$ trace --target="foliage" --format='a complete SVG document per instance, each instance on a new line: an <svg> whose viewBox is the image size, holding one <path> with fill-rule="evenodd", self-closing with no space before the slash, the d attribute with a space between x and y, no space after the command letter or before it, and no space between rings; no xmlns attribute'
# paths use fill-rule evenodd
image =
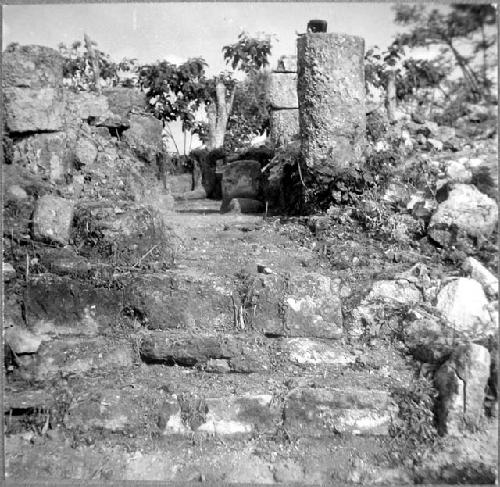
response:
<svg viewBox="0 0 500 487"><path fill-rule="evenodd" d="M465 82L473 99L480 99L486 96L491 83L487 76L488 63L487 51L497 43L495 36L487 36L486 27L494 25L496 20L496 11L492 5L453 5L448 9L428 9L422 5L400 4L394 7L396 23L409 28L407 32L402 33L397 36L396 43L412 48L418 47L441 46L443 55L451 54L453 60L460 68ZM458 40L472 42L474 54L482 53L482 72L480 75L472 65L475 56L466 56L457 49ZM476 34L480 34L479 39L476 39Z"/></svg>
<svg viewBox="0 0 500 487"><path fill-rule="evenodd" d="M66 46L63 42L59 44L58 49L64 60L63 65L63 75L65 79L69 80L73 89L80 90L91 90L96 89L91 57L87 47L82 47L82 42L77 40L72 43L70 47ZM117 65L111 59L109 55L95 48L94 50L98 60L99 74L101 79L115 86L118 80L117 75ZM92 40L92 46L97 46L96 42Z"/></svg>
<svg viewBox="0 0 500 487"><path fill-rule="evenodd" d="M261 134L269 126L270 116L268 99L269 73L265 72L250 72L244 81L236 85L232 113L229 118L224 146L227 151L232 151L243 148L248 145L252 138Z"/></svg>
<svg viewBox="0 0 500 487"><path fill-rule="evenodd" d="M229 45L223 47L223 56L226 63L231 64L232 69L238 69L246 73L259 70L269 65L268 58L271 53L271 38L268 34L260 37L250 37L247 32L243 31L238 35L238 40L235 44Z"/></svg>
<svg viewBox="0 0 500 487"><path fill-rule="evenodd" d="M399 421L392 425L391 432L391 436L397 440L402 440L408 446L408 453L412 456L414 460L418 460L421 450L426 447L434 445L438 438L438 434L435 423L434 409L437 396L437 392L430 381L425 378L414 379L407 387L396 388L391 394L398 406L398 417Z"/></svg>

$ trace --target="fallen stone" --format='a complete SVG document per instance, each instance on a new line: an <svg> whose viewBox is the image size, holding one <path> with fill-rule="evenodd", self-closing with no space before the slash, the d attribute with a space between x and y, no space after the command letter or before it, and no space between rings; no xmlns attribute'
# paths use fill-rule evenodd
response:
<svg viewBox="0 0 500 487"><path fill-rule="evenodd" d="M55 196L49 195L45 195L37 200L35 207L33 218L33 237L36 239L45 240L64 245L69 243L70 233L73 217L73 202L69 200Z"/></svg>
<svg viewBox="0 0 500 487"><path fill-rule="evenodd" d="M228 201L227 207L223 204L221 208L221 213L226 211L230 213L237 214L260 213L264 210L264 204L260 201L254 199L246 198L234 198Z"/></svg>
<svg viewBox="0 0 500 487"><path fill-rule="evenodd" d="M322 437L330 436L340 433L348 433L358 435L387 435L395 409L391 404L388 392L375 390L307 388L298 388L291 391L286 399L284 413L285 420L284 424L288 433L299 436Z"/></svg>
<svg viewBox="0 0 500 487"><path fill-rule="evenodd" d="M24 390L14 390L6 387L4 395L4 411L8 412L10 409L17 410L42 409L48 409L54 401L54 397L46 390L42 389Z"/></svg>
<svg viewBox="0 0 500 487"><path fill-rule="evenodd" d="M27 193L23 188L16 184L14 184L9 186L5 192L5 199L8 200L25 200L29 197Z"/></svg>
<svg viewBox="0 0 500 487"><path fill-rule="evenodd" d="M459 162L455 161L448 161L446 168L446 175L450 182L455 183L462 183L469 184L472 179L472 172Z"/></svg>
<svg viewBox="0 0 500 487"><path fill-rule="evenodd" d="M427 148L430 150L442 151L444 146L443 142L442 142L439 140L432 138L428 138L427 141Z"/></svg>
<svg viewBox="0 0 500 487"><path fill-rule="evenodd" d="M229 164L223 168L222 187L222 196L224 205L228 204L231 199L236 198L245 198L258 199L260 194L261 186L261 167L259 162L250 160L242 160Z"/></svg>
<svg viewBox="0 0 500 487"><path fill-rule="evenodd" d="M222 373L227 373L231 371L231 368L228 359L209 359L206 364L205 369L207 372Z"/></svg>
<svg viewBox="0 0 500 487"><path fill-rule="evenodd" d="M269 91L269 101L273 109L298 109L297 80L297 73L282 73L274 72L271 73Z"/></svg>
<svg viewBox="0 0 500 487"><path fill-rule="evenodd" d="M54 248L48 247L40 250L40 263L51 273L59 275L69 275L74 277L79 276L83 277L87 276L92 268L91 264L83 257L66 248Z"/></svg>
<svg viewBox="0 0 500 487"><path fill-rule="evenodd" d="M41 338L27 329L17 326L13 326L8 328L4 329L4 340L10 347L15 354L29 354L37 352L42 342Z"/></svg>
<svg viewBox="0 0 500 487"><path fill-rule="evenodd" d="M356 357L346 351L338 345L322 341L305 338L294 338L290 339L285 339L283 343L283 348L286 352L290 361L297 364L316 365L336 365L343 366L355 363Z"/></svg>
<svg viewBox="0 0 500 487"><path fill-rule="evenodd" d="M472 257L468 257L464 263L463 267L464 271L468 273L471 278L479 282L482 286L486 294L491 297L494 298L498 296L498 278L492 273L476 259Z"/></svg>
<svg viewBox="0 0 500 487"><path fill-rule="evenodd" d="M2 262L2 274L4 282L8 281L12 279L16 276L16 272L12 265L13 264Z"/></svg>
<svg viewBox="0 0 500 487"><path fill-rule="evenodd" d="M64 109L65 107L61 90L57 88L42 88L38 89L18 88L7 88L3 90L5 111L4 114L4 121L9 132L14 133L53 131L62 130L64 123Z"/></svg>
<svg viewBox="0 0 500 487"><path fill-rule="evenodd" d="M428 234L433 240L442 245L446 245L452 242L453 227L473 237L484 236L489 236L496 228L498 217L498 207L495 201L477 190L474 186L462 184L456 184L448 195L448 199L439 205L436 211L432 217L429 225Z"/></svg>
<svg viewBox="0 0 500 487"><path fill-rule="evenodd" d="M447 321L459 331L468 333L471 336L485 336L494 332L490 319L488 309L488 302L481 286L477 281L467 278L458 278L444 287L439 293L437 299L436 307Z"/></svg>
<svg viewBox="0 0 500 487"><path fill-rule="evenodd" d="M457 348L447 362L440 367L435 376L435 382L439 392L439 405L437 414L438 420L438 428L441 434L447 434L455 436L463 435L464 428L473 428L479 426L481 419L484 415L484 405L485 389L490 373L490 354L485 347L474 344L469 344Z"/></svg>

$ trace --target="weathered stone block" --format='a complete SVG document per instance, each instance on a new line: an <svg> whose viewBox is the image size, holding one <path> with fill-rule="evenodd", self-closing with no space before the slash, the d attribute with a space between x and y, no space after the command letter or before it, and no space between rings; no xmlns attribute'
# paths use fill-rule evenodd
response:
<svg viewBox="0 0 500 487"><path fill-rule="evenodd" d="M368 435L388 435L388 429L395 412L395 408L391 403L389 395L386 391L372 390L308 388L298 388L291 391L286 400L284 413L286 430L291 434L303 436L322 437L329 436L339 433L344 433Z"/></svg>
<svg viewBox="0 0 500 487"><path fill-rule="evenodd" d="M257 213L261 213L264 209L264 204L260 201L254 199L248 198L234 198L229 201L227 205L222 205L221 211L226 211L230 213L238 214Z"/></svg>
<svg viewBox="0 0 500 487"><path fill-rule="evenodd" d="M119 87L115 88L103 89L102 95L107 99L109 108L113 114L121 119L127 119L132 111L137 110L143 111L146 104L144 93L139 92L134 89L128 88Z"/></svg>
<svg viewBox="0 0 500 487"><path fill-rule="evenodd" d="M485 389L490 373L490 355L487 349L479 345L469 344L457 348L450 359L440 367L435 377L435 382L440 394L438 412L438 426L441 433L446 433L451 435L460 436L466 427L476 428L484 414L484 401Z"/></svg>
<svg viewBox="0 0 500 487"><path fill-rule="evenodd" d="M4 104L5 110L4 114L6 126L9 131L17 133L30 132L55 131L63 129L64 121L64 112L65 106L63 100L62 89L47 87L48 88L33 89L12 87L4 89Z"/></svg>
<svg viewBox="0 0 500 487"><path fill-rule="evenodd" d="M64 176L69 173L72 167L74 141L70 133L58 132L57 133L37 134L23 138L15 142L13 146L12 163L26 168L32 173L45 179L55 182L61 181Z"/></svg>
<svg viewBox="0 0 500 487"><path fill-rule="evenodd" d="M431 238L442 245L453 244L453 235L456 236L457 230L465 233L470 236L475 237L482 235L487 236L491 234L496 228L498 220L498 206L495 201L479 191L474 186L463 184L456 184L448 195L448 199L439 205L437 211L433 214L429 226L428 233Z"/></svg>
<svg viewBox="0 0 500 487"><path fill-rule="evenodd" d="M342 346L323 341L304 338L292 338L284 340L282 347L291 362L298 364L313 365L334 365L343 366L355 363L356 356L348 352Z"/></svg>
<svg viewBox="0 0 500 487"><path fill-rule="evenodd" d="M274 110L271 112L270 131L270 135L271 139L275 145L279 145L281 143L286 144L291 142L298 137L300 132L299 121L299 109L287 109L285 110Z"/></svg>
<svg viewBox="0 0 500 487"><path fill-rule="evenodd" d="M118 318L122 309L122 293L116 290L104 288L97 288L88 282L82 282L66 277L62 277L46 274L31 278L29 285L29 289L25 291L24 299L26 312L26 319L28 326L34 333L49 337L69 335L94 335Z"/></svg>
<svg viewBox="0 0 500 487"><path fill-rule="evenodd" d="M64 245L69 242L71 228L73 216L73 202L63 198L49 195L45 195L37 200L33 217L33 235L35 239L46 240Z"/></svg>
<svg viewBox="0 0 500 487"><path fill-rule="evenodd" d="M129 311L145 326L150 329L167 329L176 328L187 329L195 327L212 329L216 326L234 326L233 319L234 313L231 295L231 288L222 278L178 272L168 272L161 275L146 275L136 278L127 285L125 291Z"/></svg>
<svg viewBox="0 0 500 487"><path fill-rule="evenodd" d="M90 119L94 119L94 123L99 123L112 115L109 109L108 98L103 95L99 95L95 93L87 92L82 92L74 93L70 91L65 93L68 111L72 113L76 118L87 122Z"/></svg>
<svg viewBox="0 0 500 487"><path fill-rule="evenodd" d="M302 147L302 153L305 163L316 175L330 178L336 168L343 167L359 160L363 152L366 124L364 71L364 42L362 38L343 34L329 33L309 33L298 37L298 93Z"/></svg>
<svg viewBox="0 0 500 487"><path fill-rule="evenodd" d="M275 72L271 74L269 90L269 101L272 108L279 109L298 109L297 80L297 73L277 73Z"/></svg>
<svg viewBox="0 0 500 487"><path fill-rule="evenodd" d="M25 46L17 46L16 48L7 50L2 53L3 79L2 83L4 87L13 87L37 89L49 87L61 87L63 82L63 59L61 55L53 49L47 47L34 45L29 45Z"/></svg>
<svg viewBox="0 0 500 487"><path fill-rule="evenodd" d="M124 131L122 140L126 142L132 149L136 156L151 164L156 164L156 156L162 149L162 133L163 129L162 122L153 116L132 114L130 117L130 128Z"/></svg>
<svg viewBox="0 0 500 487"><path fill-rule="evenodd" d="M79 165L90 166L95 163L97 159L98 151L96 146L90 139L84 138L79 138L76 144L75 151L75 156L77 161Z"/></svg>

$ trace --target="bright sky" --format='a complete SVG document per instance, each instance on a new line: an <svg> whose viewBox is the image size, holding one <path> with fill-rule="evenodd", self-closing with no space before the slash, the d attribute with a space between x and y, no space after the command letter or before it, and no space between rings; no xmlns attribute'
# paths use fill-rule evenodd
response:
<svg viewBox="0 0 500 487"><path fill-rule="evenodd" d="M206 3L134 3L23 5L8 5L3 7L3 47L12 42L23 44L40 44L56 48L60 41L69 44L75 40L82 40L84 31L98 43L99 48L118 61L125 57L134 57L143 62L165 59L175 63L183 62L190 57L203 56L209 65L209 75L226 69L222 56L222 46L236 42L238 34L243 29L254 35L260 32L274 34L272 64L281 54L296 54L296 32L304 33L308 21L314 18L328 20L328 31L352 34L364 37L368 48L374 45L384 48L390 43L396 29L393 23L394 14L389 3L281 3L234 3L210 2Z"/></svg>

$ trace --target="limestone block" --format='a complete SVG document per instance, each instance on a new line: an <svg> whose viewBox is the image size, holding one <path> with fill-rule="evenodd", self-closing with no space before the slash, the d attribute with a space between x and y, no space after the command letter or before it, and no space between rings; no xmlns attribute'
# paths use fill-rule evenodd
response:
<svg viewBox="0 0 500 487"><path fill-rule="evenodd" d="M297 73L279 73L273 72L270 77L269 96L269 101L272 108L298 108L297 83Z"/></svg>
<svg viewBox="0 0 500 487"><path fill-rule="evenodd" d="M64 245L69 242L71 228L73 216L73 202L69 200L55 196L49 195L45 195L38 199L35 208L33 218L33 234L35 239L47 240Z"/></svg>

